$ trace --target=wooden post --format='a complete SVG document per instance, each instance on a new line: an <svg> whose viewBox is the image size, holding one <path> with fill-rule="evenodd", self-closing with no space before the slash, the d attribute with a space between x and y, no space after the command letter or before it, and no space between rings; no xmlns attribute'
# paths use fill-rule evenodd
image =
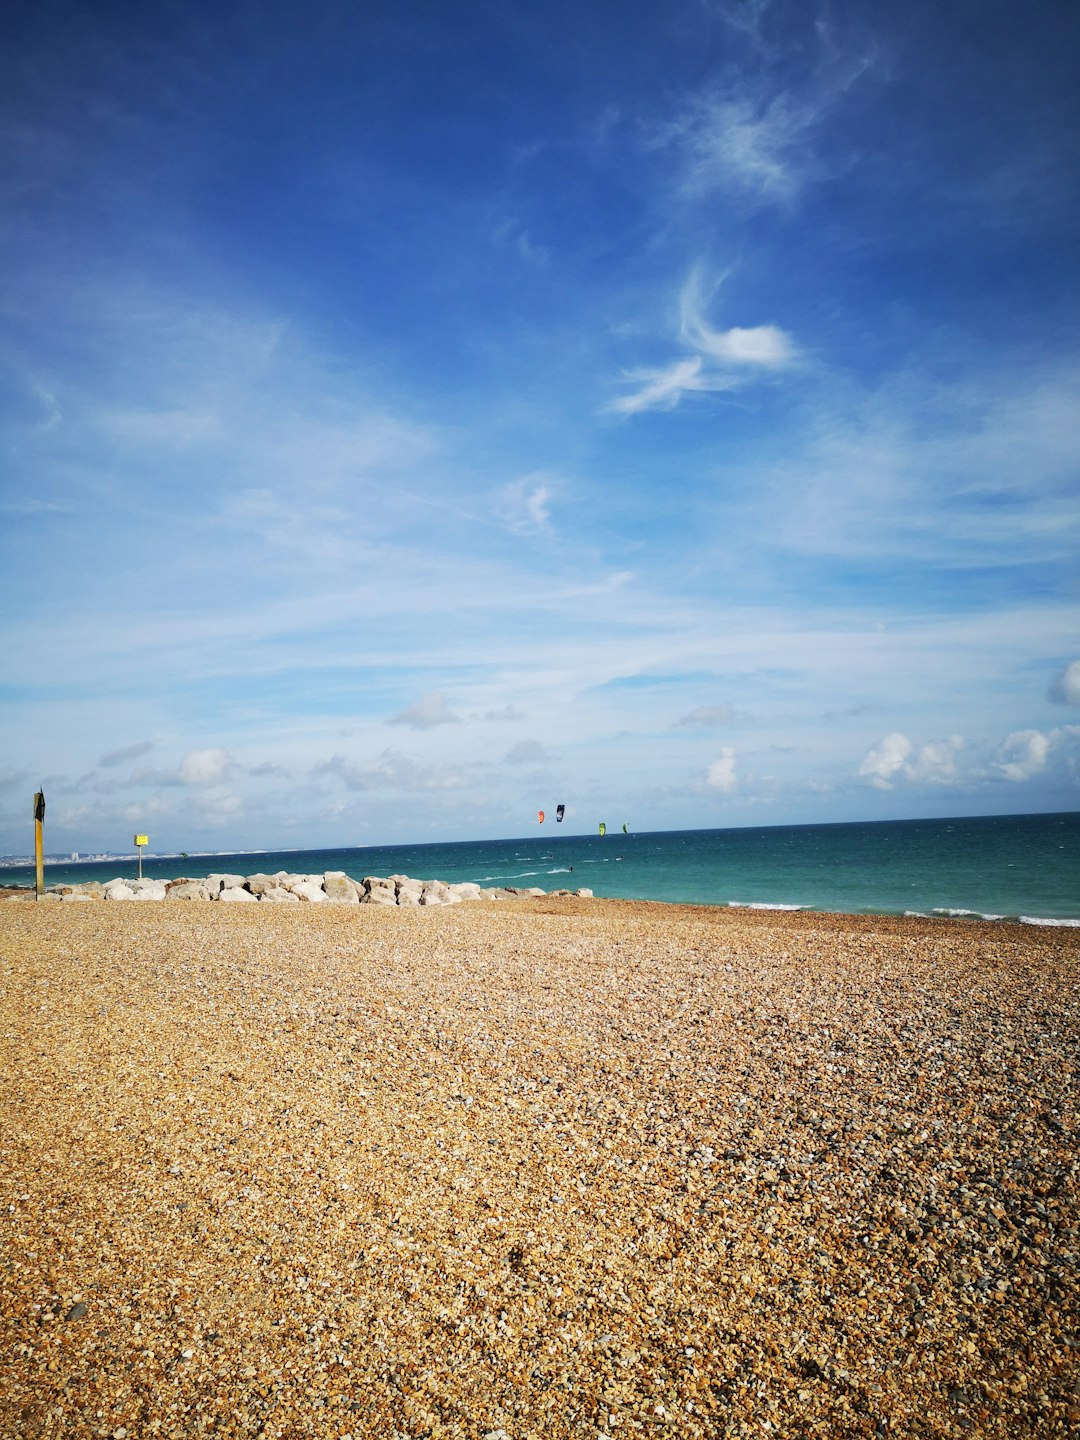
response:
<svg viewBox="0 0 1080 1440"><path fill-rule="evenodd" d="M45 799L43 790L39 790L34 797L35 845L35 860L36 898L40 900L44 891L43 834L43 823L45 811Z"/></svg>

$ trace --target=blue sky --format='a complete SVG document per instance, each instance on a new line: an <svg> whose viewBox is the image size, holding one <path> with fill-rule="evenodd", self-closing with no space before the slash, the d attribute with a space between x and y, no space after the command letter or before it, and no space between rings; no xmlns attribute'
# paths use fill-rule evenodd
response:
<svg viewBox="0 0 1080 1440"><path fill-rule="evenodd" d="M384 3L73 5L17 5L0 60L0 426L3 605L0 850L27 851L34 788L46 787L48 849L127 848L136 827L159 849L357 844L528 834L538 809L566 803L569 831L627 818L636 830L1080 808L1080 643L1078 602L1080 21L1071 3L835 4L676 0L669 4Z"/></svg>

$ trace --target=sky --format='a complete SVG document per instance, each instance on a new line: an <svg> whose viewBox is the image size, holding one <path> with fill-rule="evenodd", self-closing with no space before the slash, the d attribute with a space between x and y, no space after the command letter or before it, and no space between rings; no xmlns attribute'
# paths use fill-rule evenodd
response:
<svg viewBox="0 0 1080 1440"><path fill-rule="evenodd" d="M136 830L157 850L295 848L523 836L564 802L569 834L627 821L638 831L1080 809L1080 17L1072 2L691 0L524 4L517 0L118 4L16 3L0 56L0 852L31 850L33 791L45 788L47 851L129 849Z"/></svg>

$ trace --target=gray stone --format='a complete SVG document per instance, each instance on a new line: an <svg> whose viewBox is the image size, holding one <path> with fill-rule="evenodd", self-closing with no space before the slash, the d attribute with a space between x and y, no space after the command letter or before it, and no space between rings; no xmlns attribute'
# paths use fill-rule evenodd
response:
<svg viewBox="0 0 1080 1440"><path fill-rule="evenodd" d="M245 886L252 894L260 897L265 894L267 890L278 886L279 882L278 878L261 873L257 873L246 877Z"/></svg>

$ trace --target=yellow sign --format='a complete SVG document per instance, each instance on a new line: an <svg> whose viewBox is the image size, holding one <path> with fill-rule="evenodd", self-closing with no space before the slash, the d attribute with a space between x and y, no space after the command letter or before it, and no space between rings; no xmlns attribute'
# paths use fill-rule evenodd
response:
<svg viewBox="0 0 1080 1440"><path fill-rule="evenodd" d="M136 834L134 837L134 843L136 847L140 847L147 846L149 842L148 840L148 836Z"/></svg>

